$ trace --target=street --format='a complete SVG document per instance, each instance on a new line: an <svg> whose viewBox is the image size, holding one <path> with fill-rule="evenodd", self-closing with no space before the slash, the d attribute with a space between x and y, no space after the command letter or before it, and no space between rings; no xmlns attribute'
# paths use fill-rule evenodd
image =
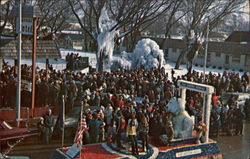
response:
<svg viewBox="0 0 250 159"><path fill-rule="evenodd" d="M244 135L242 136L221 136L216 139L223 154L224 159L249 159L250 157L250 123L249 121L244 124Z"/></svg>
<svg viewBox="0 0 250 159"><path fill-rule="evenodd" d="M61 141L58 140L54 141L50 144L41 144L37 143L35 144L31 144L33 140L30 139L23 141L23 143L15 147L13 151L8 155L13 156L27 156L31 158L29 159L51 159L52 156L54 151L58 148L60 148L62 144L61 145ZM71 146L70 141L66 141L65 146Z"/></svg>
<svg viewBox="0 0 250 159"><path fill-rule="evenodd" d="M244 123L244 135L242 136L220 136L216 139L216 137L214 140L217 140L218 143L224 158L225 159L249 159L250 155L250 123L249 121ZM28 140L22 142L25 142L21 144L14 148L14 150L9 154L12 155L19 155L28 156L32 159L50 159L52 156L55 149L61 147L61 144L59 140L55 141L53 141L53 143L48 145L44 144L33 144L29 143L32 141ZM71 145L70 141L66 141L66 146L67 146Z"/></svg>

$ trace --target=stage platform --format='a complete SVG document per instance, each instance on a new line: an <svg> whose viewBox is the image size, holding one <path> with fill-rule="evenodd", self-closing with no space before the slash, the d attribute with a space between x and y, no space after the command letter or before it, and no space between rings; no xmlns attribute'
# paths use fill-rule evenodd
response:
<svg viewBox="0 0 250 159"><path fill-rule="evenodd" d="M211 140L207 143L195 144L193 139L186 139L184 140L174 140L167 146L158 146L150 145L150 148L148 152L142 152L140 148L140 142L139 145L139 155L131 155L131 149L125 149L118 150L114 145L116 144L107 143L103 143L87 145L84 145L81 150L81 158L78 156L73 159L114 159L112 158L126 159L147 159L145 158L154 159L175 159L173 158L182 159L191 159L189 158L196 159L221 159L223 158L219 148L215 141ZM54 154L52 159L72 159L66 155L66 151L70 148L65 148L61 149L57 149Z"/></svg>

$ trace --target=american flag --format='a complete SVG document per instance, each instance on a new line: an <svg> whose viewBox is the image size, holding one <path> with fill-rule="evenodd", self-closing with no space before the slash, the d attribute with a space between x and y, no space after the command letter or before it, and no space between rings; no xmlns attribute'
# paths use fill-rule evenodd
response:
<svg viewBox="0 0 250 159"><path fill-rule="evenodd" d="M80 145L80 147L82 146L83 132L88 129L87 126L86 120L83 116L82 111L81 109L81 116L80 123L79 121L78 127L74 141L77 145L79 147Z"/></svg>

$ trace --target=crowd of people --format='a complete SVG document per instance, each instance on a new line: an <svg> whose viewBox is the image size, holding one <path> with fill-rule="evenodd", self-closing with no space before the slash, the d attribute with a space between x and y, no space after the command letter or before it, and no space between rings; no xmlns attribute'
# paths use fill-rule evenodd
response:
<svg viewBox="0 0 250 159"><path fill-rule="evenodd" d="M84 57L79 56L79 54L68 53L66 56L66 68L69 70L75 70L84 69L82 68L88 67L88 61L84 60L86 61L83 61ZM86 56L85 59L87 58L88 59Z"/></svg>
<svg viewBox="0 0 250 159"><path fill-rule="evenodd" d="M156 139L162 134L167 134L169 140L173 138L172 124L171 122L172 114L166 111L166 105L171 98L175 96L178 97L178 90L177 81L181 79L210 85L214 86L216 91L213 95L212 100L211 120L210 129L211 135L218 136L221 130L229 135L242 135L243 120L249 113L249 100L244 107L240 107L237 103L237 99L232 99L226 103L218 98L225 92L246 92L249 85L249 76L245 72L241 77L238 73L230 72L225 72L222 74L214 74L210 72L204 79L203 74L195 71L189 74L178 76L173 69L171 72L171 76L162 69L154 69L149 71L140 69L132 70L117 69L116 71L103 73L93 72L86 74L79 72L75 72L64 70L55 70L51 68L48 75L44 69L37 69L36 86L36 107L51 105L60 106L64 100L66 104L66 113L68 114L73 107L80 106L88 107L95 106L101 107L98 110L88 109L84 112L89 130L85 132L84 144L106 141L115 142L118 148L123 148L121 142L122 134L126 134L132 142L132 148L134 154L138 153L137 138L139 135L143 142L143 149L148 149L149 136ZM14 65L13 68L5 63L2 71L0 75L1 80L0 87L0 107L15 107L16 81L17 76ZM195 118L195 124L202 120L203 94L192 91L187 91L186 104L186 109L189 114ZM29 107L31 93L23 89L22 94L22 106ZM22 67L22 74L23 78L27 78L31 77L31 67L24 65Z"/></svg>

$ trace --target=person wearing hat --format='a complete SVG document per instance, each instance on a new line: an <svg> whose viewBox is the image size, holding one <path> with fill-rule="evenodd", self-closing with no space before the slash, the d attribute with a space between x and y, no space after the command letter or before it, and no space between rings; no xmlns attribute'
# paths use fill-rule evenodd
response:
<svg viewBox="0 0 250 159"><path fill-rule="evenodd" d="M43 117L44 119L44 127L45 125L44 134L44 139L46 144L49 144L51 141L52 134L53 132L54 120L52 116L52 110L50 109L48 109L45 116Z"/></svg>

